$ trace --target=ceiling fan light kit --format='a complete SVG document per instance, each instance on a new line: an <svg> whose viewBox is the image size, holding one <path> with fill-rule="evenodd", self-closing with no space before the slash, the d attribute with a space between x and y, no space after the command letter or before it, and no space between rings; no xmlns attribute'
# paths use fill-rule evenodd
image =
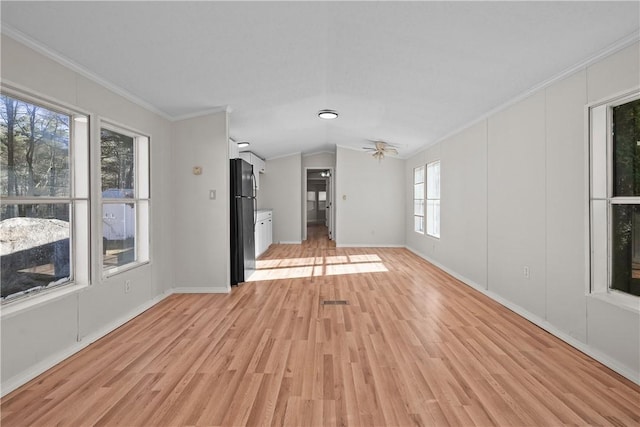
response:
<svg viewBox="0 0 640 427"><path fill-rule="evenodd" d="M338 112L334 110L327 109L323 109L318 112L318 117L322 119L328 120L332 120L337 118L338 116Z"/></svg>
<svg viewBox="0 0 640 427"><path fill-rule="evenodd" d="M398 151L395 146L392 145L383 141L378 141L372 140L370 141L374 143L374 147L363 147L363 149L372 153L372 156L380 161L384 158L385 154L392 154L397 155Z"/></svg>

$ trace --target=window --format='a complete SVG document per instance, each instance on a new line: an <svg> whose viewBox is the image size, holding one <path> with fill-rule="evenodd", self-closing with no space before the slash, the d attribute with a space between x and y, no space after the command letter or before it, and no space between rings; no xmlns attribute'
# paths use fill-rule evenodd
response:
<svg viewBox="0 0 640 427"><path fill-rule="evenodd" d="M88 209L89 202L88 169L88 116L39 101L28 101L4 92L0 97L0 194L2 198L0 206L1 274L0 283L2 303L14 301L22 297L66 285L76 281L88 283L89 268Z"/></svg>
<svg viewBox="0 0 640 427"><path fill-rule="evenodd" d="M593 253L592 260L592 292L607 292L611 291L640 296L640 97L638 93L590 108L591 149L591 240Z"/></svg>
<svg viewBox="0 0 640 427"><path fill-rule="evenodd" d="M434 237L439 238L440 236L440 160L427 164L427 215L426 220L427 234Z"/></svg>
<svg viewBox="0 0 640 427"><path fill-rule="evenodd" d="M414 231L420 233L424 234L425 192L425 166L421 166L414 169Z"/></svg>
<svg viewBox="0 0 640 427"><path fill-rule="evenodd" d="M108 275L113 274L149 260L149 138L125 130L110 126L101 127L101 184L102 206L102 269Z"/></svg>

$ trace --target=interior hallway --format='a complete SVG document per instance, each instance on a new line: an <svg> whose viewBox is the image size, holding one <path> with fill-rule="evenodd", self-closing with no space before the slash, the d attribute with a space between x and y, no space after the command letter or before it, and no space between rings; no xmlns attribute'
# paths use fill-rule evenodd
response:
<svg viewBox="0 0 640 427"><path fill-rule="evenodd" d="M288 425L292 426L455 425L549 426L554 425L637 425L640 421L640 388L636 385L402 248L336 248L320 227L313 227L303 245L274 245L260 258L258 269L281 278L244 283L229 294L174 294L127 324L2 399L2 425L68 425L187 426ZM347 305L322 305L326 301L345 300ZM277 272L295 272L299 277L287 278Z"/></svg>
<svg viewBox="0 0 640 427"><path fill-rule="evenodd" d="M323 224L315 224L307 224L307 239L303 243L303 247L334 248L336 247L335 242L329 239L328 228Z"/></svg>

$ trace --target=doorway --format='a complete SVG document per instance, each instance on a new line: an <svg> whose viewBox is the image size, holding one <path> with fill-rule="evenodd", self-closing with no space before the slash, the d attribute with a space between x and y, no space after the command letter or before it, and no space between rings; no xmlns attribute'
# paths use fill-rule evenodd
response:
<svg viewBox="0 0 640 427"><path fill-rule="evenodd" d="M307 240L311 235L315 238L322 237L328 237L331 241L333 238L333 224L334 220L332 192L333 194L333 168L305 168L304 192L303 225L304 223L303 236L303 240Z"/></svg>

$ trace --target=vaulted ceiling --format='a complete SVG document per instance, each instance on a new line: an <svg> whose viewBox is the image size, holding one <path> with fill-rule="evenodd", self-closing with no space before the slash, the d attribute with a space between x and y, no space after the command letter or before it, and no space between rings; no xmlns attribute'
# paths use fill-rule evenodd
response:
<svg viewBox="0 0 640 427"><path fill-rule="evenodd" d="M640 15L639 2L204 2L21 2L1 1L2 30L9 35L41 47L152 108L172 120L226 107L230 109L230 134L234 139L250 141L253 152L268 159L294 152L332 151L336 144L359 148L369 140L385 140L397 145L403 157L433 143L553 77L579 65L612 47L638 39ZM319 120L316 113L325 107L337 110L341 117L332 121Z"/></svg>

